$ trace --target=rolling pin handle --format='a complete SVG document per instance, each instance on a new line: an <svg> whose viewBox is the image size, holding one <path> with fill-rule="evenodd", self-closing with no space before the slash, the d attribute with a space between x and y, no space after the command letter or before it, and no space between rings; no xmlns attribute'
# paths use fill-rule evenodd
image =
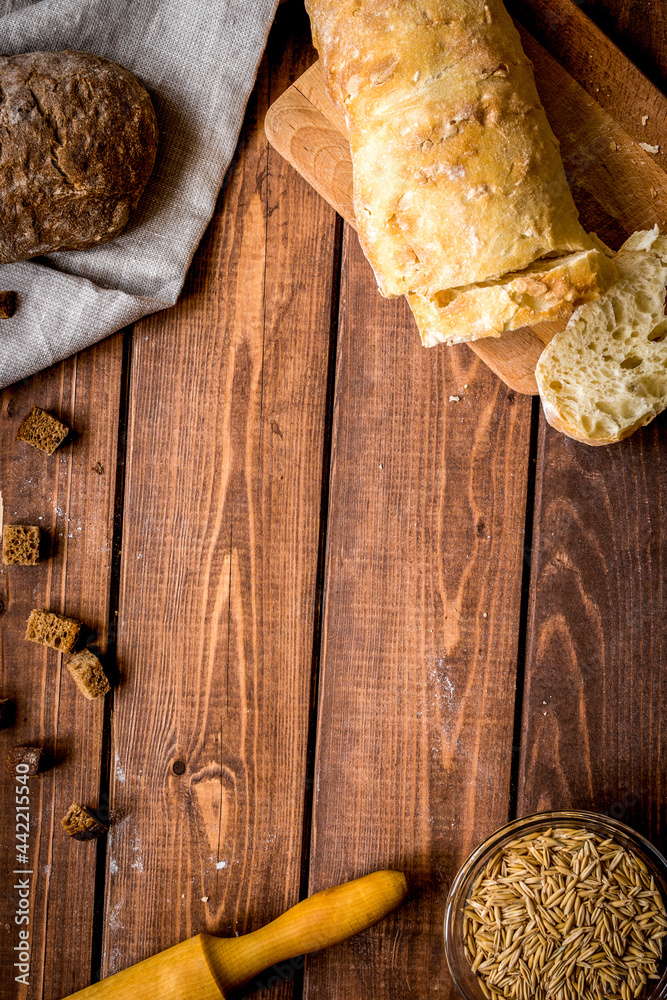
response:
<svg viewBox="0 0 667 1000"><path fill-rule="evenodd" d="M280 962L339 943L377 923L402 903L408 892L405 874L393 871L379 871L334 888L321 891L297 904L267 926L238 938L221 938L205 935L205 953L222 992L244 985L264 970Z"/></svg>

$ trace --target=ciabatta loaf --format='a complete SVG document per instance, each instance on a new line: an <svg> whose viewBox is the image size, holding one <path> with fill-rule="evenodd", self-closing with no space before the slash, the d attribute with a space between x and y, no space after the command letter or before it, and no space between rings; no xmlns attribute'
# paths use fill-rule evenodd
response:
<svg viewBox="0 0 667 1000"><path fill-rule="evenodd" d="M353 160L354 203L361 244L385 296L416 293L431 298L446 289L459 288L520 271L542 257L564 255L593 247L578 220L555 139L538 96L531 64L523 52L518 32L500 0L306 0L328 91L345 112Z"/></svg>
<svg viewBox="0 0 667 1000"><path fill-rule="evenodd" d="M577 309L563 332L556 335L543 352L536 369L536 376L546 418L555 428L576 439L591 445L602 445L619 441L650 421L667 407L667 319L665 315L665 288L667 281L667 237L660 236L656 227L653 231L638 232L629 238L615 257L619 278L600 298Z"/></svg>
<svg viewBox="0 0 667 1000"><path fill-rule="evenodd" d="M462 288L443 290L431 298L412 294L407 297L418 326L423 345L428 348L438 343L451 344L491 337L500 337L503 333L547 321L567 320L577 305L596 298L616 279L616 266L602 250L594 249L563 257L536 262L520 272Z"/></svg>

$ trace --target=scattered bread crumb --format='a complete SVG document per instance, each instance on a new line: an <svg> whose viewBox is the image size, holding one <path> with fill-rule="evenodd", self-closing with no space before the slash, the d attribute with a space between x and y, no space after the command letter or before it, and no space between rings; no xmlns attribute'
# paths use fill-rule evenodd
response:
<svg viewBox="0 0 667 1000"><path fill-rule="evenodd" d="M61 821L63 827L72 839L83 841L94 839L107 830L109 826L100 820L90 809L73 803Z"/></svg>
<svg viewBox="0 0 667 1000"><path fill-rule="evenodd" d="M645 127L649 119L649 115L643 115L641 118L641 122L643 127Z"/></svg>
<svg viewBox="0 0 667 1000"><path fill-rule="evenodd" d="M610 144L610 148L612 151L616 151L619 148L615 141L611 141Z"/></svg>
<svg viewBox="0 0 667 1000"><path fill-rule="evenodd" d="M649 153L655 154L659 153L660 149L659 145L653 145L644 142L640 142L639 145L642 149Z"/></svg>
<svg viewBox="0 0 667 1000"><path fill-rule="evenodd" d="M653 199L657 197L657 190L653 187L650 188L651 196Z"/></svg>
<svg viewBox="0 0 667 1000"><path fill-rule="evenodd" d="M59 614L33 609L28 620L25 638L30 641L43 644L66 653L70 653L78 640L81 625L78 621Z"/></svg>
<svg viewBox="0 0 667 1000"><path fill-rule="evenodd" d="M18 565L29 566L37 564L39 560L40 530L38 526L16 525L3 525L2 532L3 542L2 549L3 561L5 565Z"/></svg>
<svg viewBox="0 0 667 1000"><path fill-rule="evenodd" d="M111 686L106 676L99 658L90 649L84 649L77 653L69 659L66 665L69 673L78 688L85 698L91 700L104 695L110 690Z"/></svg>
<svg viewBox="0 0 667 1000"><path fill-rule="evenodd" d="M28 443L50 456L62 443L69 433L69 428L52 416L37 406L33 406L32 411L22 420L17 433L17 439Z"/></svg>
<svg viewBox="0 0 667 1000"><path fill-rule="evenodd" d="M460 401L460 396L456 395L450 395L449 398L449 402L456 402Z"/></svg>
<svg viewBox="0 0 667 1000"><path fill-rule="evenodd" d="M200 898L203 903L207 903L209 899L209 896L205 896Z"/></svg>
<svg viewBox="0 0 667 1000"><path fill-rule="evenodd" d="M42 756L42 748L31 746L16 746L9 751L8 758L8 766L11 774L15 774L18 766L23 768L22 773L34 776L39 772Z"/></svg>

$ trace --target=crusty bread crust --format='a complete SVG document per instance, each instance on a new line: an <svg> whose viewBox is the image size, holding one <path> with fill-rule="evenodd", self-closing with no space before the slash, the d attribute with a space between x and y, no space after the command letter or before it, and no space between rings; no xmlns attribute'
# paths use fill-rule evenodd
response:
<svg viewBox="0 0 667 1000"><path fill-rule="evenodd" d="M442 343L454 344L489 337L499 337L504 333L541 322L568 319L577 304L597 298L617 277L617 270L612 260L600 250L594 249L554 260L537 262L528 269L492 282L444 291L429 299L423 296L409 295L408 300L418 325L423 345L429 347Z"/></svg>
<svg viewBox="0 0 667 1000"><path fill-rule="evenodd" d="M384 295L415 293L427 296L522 270L533 261L549 253L564 255L593 246L579 223L561 161L558 144L539 101L531 64L522 50L520 38L501 0L405 0L391 4L374 0L306 0L329 92L346 114L353 161L355 208L361 244Z"/></svg>
<svg viewBox="0 0 667 1000"><path fill-rule="evenodd" d="M60 250L84 249L111 240L122 231L145 186L154 164L158 138L157 121L148 93L126 69L98 56L77 51L27 53L0 58L0 88L3 98L0 108L0 264L18 261Z"/></svg>
<svg viewBox="0 0 667 1000"><path fill-rule="evenodd" d="M546 420L554 429L573 439L591 446L604 446L620 442L628 437L637 430L651 422L658 414L651 414L626 429L617 435L596 438L592 438L583 433L580 427L563 420L557 410L549 401L542 397L542 405Z"/></svg>

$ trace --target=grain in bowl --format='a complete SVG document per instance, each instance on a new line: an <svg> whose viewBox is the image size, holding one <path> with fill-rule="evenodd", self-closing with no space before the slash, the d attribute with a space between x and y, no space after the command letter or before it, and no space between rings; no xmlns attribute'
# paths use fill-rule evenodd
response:
<svg viewBox="0 0 667 1000"><path fill-rule="evenodd" d="M473 877L468 877L464 896L458 899L459 965L466 964L466 989L453 968L457 984L466 997L482 997L488 1000L616 1000L664 995L655 989L663 977L663 940L667 933L667 918L660 872L654 871L650 858L624 833L608 828L595 828L586 822L548 825L541 822L526 830L520 827L507 834L476 866Z"/></svg>

